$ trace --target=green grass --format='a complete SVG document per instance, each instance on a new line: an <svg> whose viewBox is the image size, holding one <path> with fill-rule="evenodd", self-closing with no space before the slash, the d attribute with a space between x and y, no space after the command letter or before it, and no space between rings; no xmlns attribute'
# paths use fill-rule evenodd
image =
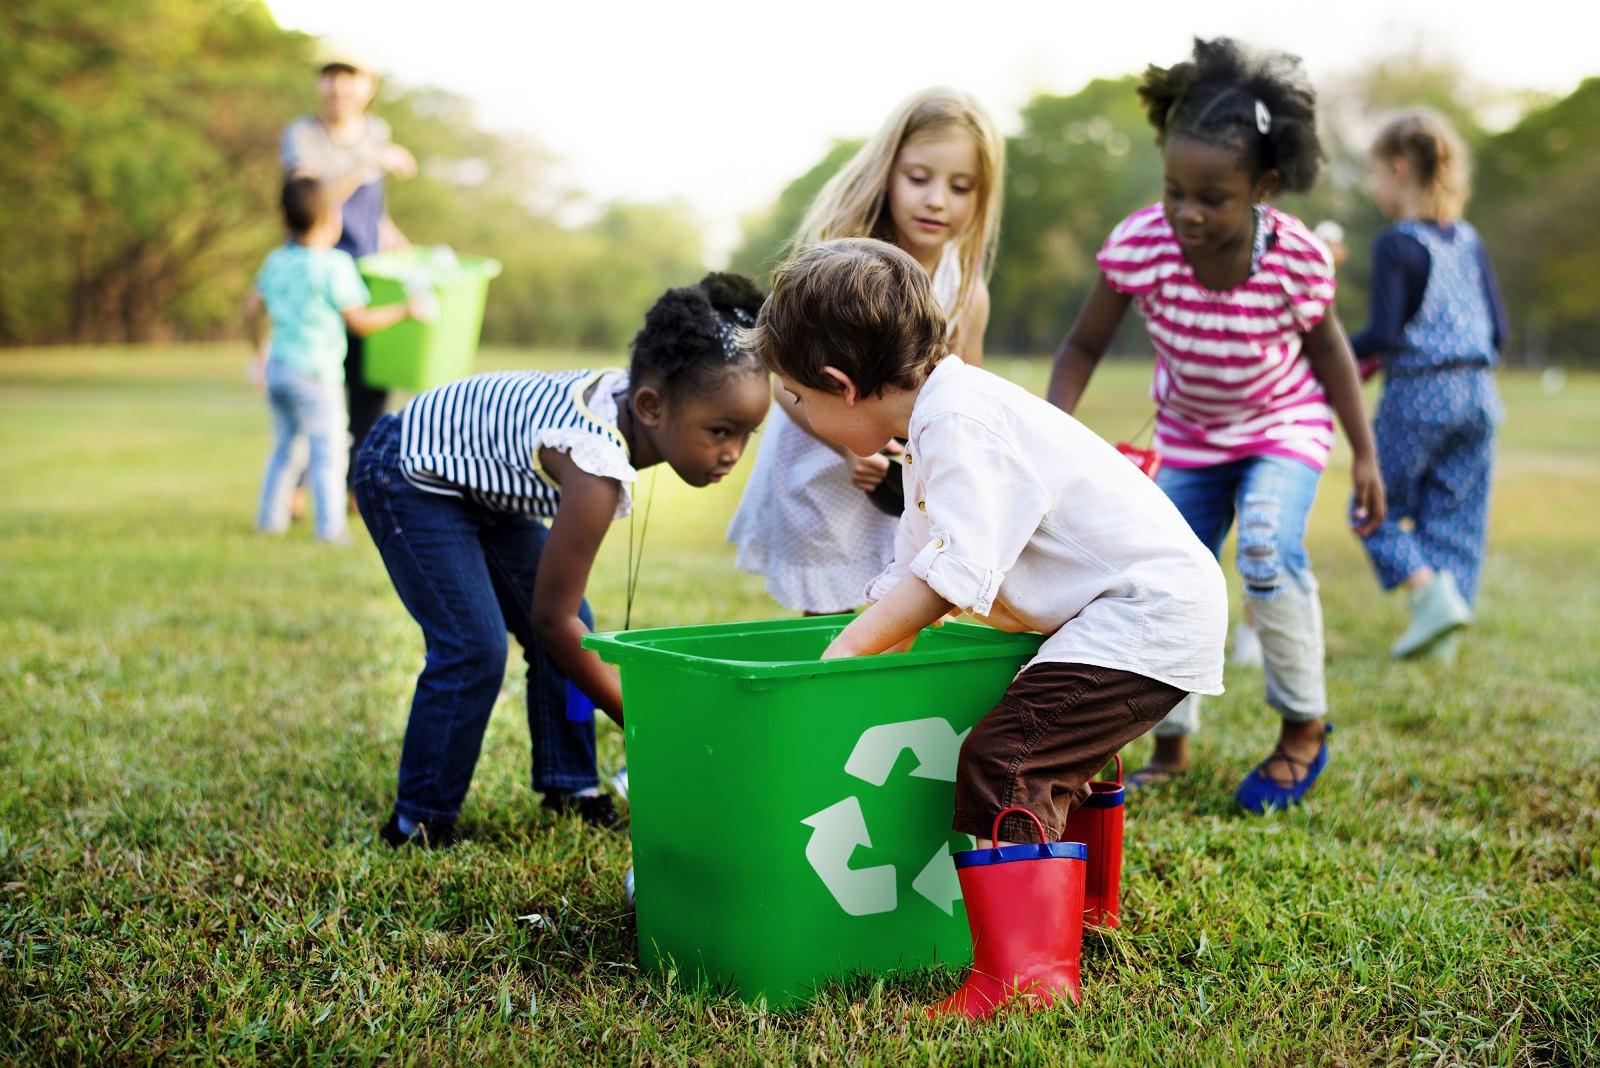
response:
<svg viewBox="0 0 1600 1068"><path fill-rule="evenodd" d="M1191 776L1130 805L1123 930L1086 937L1084 1006L976 1027L907 1021L907 1014L959 981L948 970L834 983L810 1008L784 1015L637 973L634 925L620 894L628 842L546 817L527 785L527 740L514 661L462 821L473 842L446 855L392 854L373 842L386 810L421 642L364 535L343 552L314 545L303 527L280 541L252 535L253 500L269 440L264 405L245 385L240 348L0 352L0 1059L15 1063L201 1062L908 1063L1585 1064L1600 1046L1600 745L1596 630L1600 630L1600 377L1575 376L1553 397L1529 377L1503 379L1508 406L1481 616L1455 666L1392 664L1382 655L1405 613L1377 591L1357 544L1339 527L1347 472L1332 471L1309 536L1326 608L1335 734L1330 772L1299 811L1260 820L1229 811L1232 784L1271 744L1259 675L1230 673L1228 694L1210 703ZM661 478L635 611L636 627L774 616L757 578L736 573L723 533L740 485L693 491ZM1091 387L1083 416L1107 436L1127 436L1144 420L1147 367L1108 365ZM618 525L591 593L602 627L621 626L625 526ZM556 354L491 353L493 366L572 364ZM1042 365L997 359L995 369L1040 388ZM605 732L602 762L621 761L618 732ZM519 919L536 911L554 920L545 930Z"/></svg>

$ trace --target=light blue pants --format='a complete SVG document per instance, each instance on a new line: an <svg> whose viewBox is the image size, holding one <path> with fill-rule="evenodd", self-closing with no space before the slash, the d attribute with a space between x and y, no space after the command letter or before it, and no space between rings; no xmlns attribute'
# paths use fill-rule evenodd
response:
<svg viewBox="0 0 1600 1068"><path fill-rule="evenodd" d="M1261 641L1266 679L1266 700L1286 721L1309 722L1326 714L1323 623L1317 584L1303 543L1307 521L1321 474L1301 461L1277 456L1260 456L1214 466L1184 469L1163 466L1156 479L1204 545L1219 557L1228 532L1238 519L1237 566ZM1188 735L1198 729L1200 696L1189 695L1152 729L1156 736Z"/></svg>
<svg viewBox="0 0 1600 1068"><path fill-rule="evenodd" d="M347 456L347 420L342 383L318 379L295 371L279 361L269 361L266 369L267 392L273 419L275 443L267 464L258 512L257 529L265 533L279 533L288 528L290 497L300 474L295 457L297 440L305 439L309 445L309 473L315 511L315 532L318 539L336 541L346 537L345 479Z"/></svg>

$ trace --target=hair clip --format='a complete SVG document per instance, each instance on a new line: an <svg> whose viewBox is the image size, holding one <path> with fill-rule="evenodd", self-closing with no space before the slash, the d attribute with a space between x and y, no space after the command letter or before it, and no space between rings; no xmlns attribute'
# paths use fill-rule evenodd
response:
<svg viewBox="0 0 1600 1068"><path fill-rule="evenodd" d="M1270 133L1272 117L1266 105L1260 99L1256 99L1254 109L1256 126L1260 134L1264 136Z"/></svg>

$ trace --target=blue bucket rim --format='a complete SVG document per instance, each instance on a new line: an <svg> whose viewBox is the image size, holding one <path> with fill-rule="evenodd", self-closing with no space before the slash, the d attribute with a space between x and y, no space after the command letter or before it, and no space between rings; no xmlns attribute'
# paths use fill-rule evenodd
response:
<svg viewBox="0 0 1600 1068"><path fill-rule="evenodd" d="M1072 842L1051 842L1047 843L1027 843L995 848L974 849L956 852L952 856L957 869L1021 861L1047 859L1087 860L1087 847L1084 843Z"/></svg>

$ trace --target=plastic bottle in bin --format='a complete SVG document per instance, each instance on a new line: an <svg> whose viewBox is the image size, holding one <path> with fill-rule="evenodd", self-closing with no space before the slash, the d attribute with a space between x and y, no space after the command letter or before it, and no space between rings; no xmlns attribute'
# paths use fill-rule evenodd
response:
<svg viewBox="0 0 1600 1068"><path fill-rule="evenodd" d="M426 322L436 319L439 311L439 301L432 277L426 270L418 267L406 271L401 281L408 303L419 320Z"/></svg>

